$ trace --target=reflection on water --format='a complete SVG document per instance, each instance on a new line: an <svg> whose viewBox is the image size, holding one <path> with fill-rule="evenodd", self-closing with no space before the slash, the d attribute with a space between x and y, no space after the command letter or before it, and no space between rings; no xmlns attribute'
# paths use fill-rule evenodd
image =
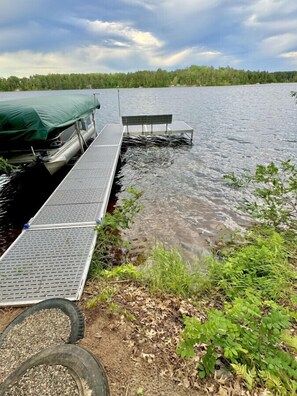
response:
<svg viewBox="0 0 297 396"><path fill-rule="evenodd" d="M297 90L297 84L274 84L250 86L147 89L120 89L121 107L123 115L172 113L175 120L183 120L195 129L193 146L163 147L128 147L123 153L123 165L118 173L122 191L129 185L144 191L143 199L144 211L140 214L130 232L131 237L145 244L160 240L167 244L178 246L195 255L200 246L205 246L225 228L233 229L244 224L246 220L237 209L240 198L240 194L226 186L222 179L223 174L233 172L238 173L247 168L254 168L256 164L291 159L296 163L297 145L296 133L297 117L296 104L290 95L291 91ZM99 90L100 110L97 117L97 127L99 131L107 122L118 122L117 90ZM1 236L13 239L14 228L9 226L14 222L6 219L2 226ZM23 200L24 194L20 193L16 206L20 208L13 217L22 217L24 207ZM32 186L26 193L29 203L36 192ZM29 95L44 94L40 93L13 93L8 95ZM5 195L15 203L15 192ZM46 190L49 181L44 182L45 186L37 188ZM123 196L123 192L119 192L119 200ZM26 222L29 218L23 218L21 222ZM0 93L0 100L6 96Z"/></svg>

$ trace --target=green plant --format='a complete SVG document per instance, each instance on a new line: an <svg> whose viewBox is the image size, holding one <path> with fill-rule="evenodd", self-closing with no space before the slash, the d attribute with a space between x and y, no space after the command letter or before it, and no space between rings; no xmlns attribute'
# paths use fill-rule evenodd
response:
<svg viewBox="0 0 297 396"><path fill-rule="evenodd" d="M16 167L10 164L9 164L7 160L0 156L0 174L4 173L8 174L12 172Z"/></svg>
<svg viewBox="0 0 297 396"><path fill-rule="evenodd" d="M93 297L89 300L88 300L86 304L86 308L92 308L96 307L99 303L111 303L114 295L115 295L116 291L116 289L115 287L107 286L103 288L99 294Z"/></svg>
<svg viewBox="0 0 297 396"><path fill-rule="evenodd" d="M136 395L139 396L143 396L144 394L144 388L140 387L138 387L136 391Z"/></svg>
<svg viewBox="0 0 297 396"><path fill-rule="evenodd" d="M129 243L123 239L122 232L130 227L134 220L135 215L140 211L142 207L139 202L142 193L131 187L127 189L128 196L122 199L121 204L114 209L113 213L107 213L101 222L101 223L96 226L97 236L97 240L92 259L90 271L90 275L93 277L100 275L102 269L111 267L123 263L129 247Z"/></svg>
<svg viewBox="0 0 297 396"><path fill-rule="evenodd" d="M111 269L106 269L101 272L101 276L107 279L111 279L114 278L124 280L140 280L141 278L141 273L133 264L129 263L128 264L124 264L113 268Z"/></svg>
<svg viewBox="0 0 297 396"><path fill-rule="evenodd" d="M246 171L244 175L239 177L233 173L224 176L234 188L246 188L251 193L251 197L245 197L241 206L243 210L259 221L273 227L277 230L282 231L289 229L297 231L297 167L289 160L281 162L278 168L272 161L268 166L258 164L254 172Z"/></svg>
<svg viewBox="0 0 297 396"><path fill-rule="evenodd" d="M118 304L114 302L110 302L108 305L108 311L110 315L116 315L118 313L119 309L119 308Z"/></svg>
<svg viewBox="0 0 297 396"><path fill-rule="evenodd" d="M208 316L204 323L195 318L185 318L185 328L178 352L182 356L193 357L200 345L206 346L206 351L198 367L200 379L214 372L217 358L221 357L230 369L245 380L247 387L251 389L260 382L277 395L295 395L297 391L297 361L289 351L296 352L296 337L289 331L294 320L296 325L296 285L297 275L295 267L296 263L297 197L297 168L289 161L283 161L279 168L273 163L266 166L258 165L254 173L247 172L240 178L233 174L224 176L234 187L247 189L247 195L241 208L260 221L251 227L245 234L218 244L221 249L217 259L209 258L210 263L204 284L204 292L216 290L221 299L225 299L224 310L212 309L207 312ZM283 308L280 304L286 305L293 311Z"/></svg>
<svg viewBox="0 0 297 396"><path fill-rule="evenodd" d="M230 250L228 255L224 256L221 261L212 258L208 273L209 281L209 287L220 288L230 298L245 296L247 291L254 290L261 294L265 298L274 300L285 299L289 301L294 294L292 289L296 286L297 276L296 272L289 261L285 242L282 236L272 229L253 229L246 233L245 245L234 247Z"/></svg>
<svg viewBox="0 0 297 396"><path fill-rule="evenodd" d="M127 321L132 322L136 321L136 319L135 315L128 310L123 308L121 312L124 317Z"/></svg>
<svg viewBox="0 0 297 396"><path fill-rule="evenodd" d="M173 249L166 249L162 244L157 244L152 250L152 252L145 267L142 269L143 279L149 283L152 291L164 291L170 293L176 294L183 297L189 297L197 291L200 277L197 269L191 268L190 264L185 261L177 250Z"/></svg>
<svg viewBox="0 0 297 396"><path fill-rule="evenodd" d="M281 348L283 331L290 327L290 316L284 308L272 301L263 301L257 296L249 294L246 298L235 298L233 302L225 304L225 313L216 309L209 310L207 319L203 324L196 318L185 318L185 327L183 335L183 340L180 344L178 352L182 357L193 357L195 353L195 347L202 344L206 344L206 351L198 368L200 378L204 378L205 376L214 372L217 358L221 355L228 361L232 368L246 380L248 387L252 388L255 381L265 383L266 387L273 388L276 382L279 386L277 392L282 395L293 393L297 388L297 363L294 357Z"/></svg>
<svg viewBox="0 0 297 396"><path fill-rule="evenodd" d="M108 312L110 315L115 316L121 316L125 319L130 322L134 322L136 319L136 317L127 309L121 306L114 302L109 302L107 306Z"/></svg>
<svg viewBox="0 0 297 396"><path fill-rule="evenodd" d="M290 348L296 352L297 352L297 337L296 335L292 335L288 332L284 332L282 335L282 339Z"/></svg>

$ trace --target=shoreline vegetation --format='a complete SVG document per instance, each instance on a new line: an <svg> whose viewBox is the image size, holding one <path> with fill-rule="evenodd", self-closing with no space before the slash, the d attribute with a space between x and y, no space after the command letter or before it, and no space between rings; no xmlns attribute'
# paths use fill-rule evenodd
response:
<svg viewBox="0 0 297 396"><path fill-rule="evenodd" d="M213 67L193 65L187 68L170 71L159 69L155 71L150 71L146 70L126 73L95 73L79 74L80 73L62 74L35 75L28 77L21 77L11 76L7 78L0 77L0 91L29 91L81 89L129 88L151 88L187 86L218 86L239 85L258 84L281 83L292 83L297 82L297 71L280 71L276 72L243 70L226 67L215 68Z"/></svg>
<svg viewBox="0 0 297 396"><path fill-rule="evenodd" d="M125 328L125 339L131 346L136 360L144 357L169 379L177 384L175 395L193 394L252 395L295 395L297 391L297 251L296 243L297 223L297 167L289 160L278 164L258 165L253 172L246 171L239 177L232 173L224 178L231 188L245 189L247 198L242 202L241 208L251 216L251 224L244 234L235 232L226 244L220 241L210 257L205 258L207 265L201 269L201 261L186 262L178 251L157 244L148 255L137 260L129 255L130 245L121 234L133 224L134 215L141 212L141 193L132 188L127 191L127 195L103 221L97 228L101 243L97 245L91 266L88 297L83 301L87 317L108 315L118 328ZM140 383L138 395L156 395Z"/></svg>

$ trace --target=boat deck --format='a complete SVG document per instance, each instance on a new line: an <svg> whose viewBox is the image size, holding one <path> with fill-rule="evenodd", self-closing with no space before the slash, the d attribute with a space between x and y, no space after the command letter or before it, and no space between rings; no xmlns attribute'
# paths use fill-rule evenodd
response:
<svg viewBox="0 0 297 396"><path fill-rule="evenodd" d="M53 297L62 297L72 300L79 300L83 290L96 240L95 223L104 216L106 210L120 152L123 135L122 127L118 124L108 124L101 132L57 188L29 223L29 228L24 230L11 246L7 250L0 259L0 306L32 304Z"/></svg>

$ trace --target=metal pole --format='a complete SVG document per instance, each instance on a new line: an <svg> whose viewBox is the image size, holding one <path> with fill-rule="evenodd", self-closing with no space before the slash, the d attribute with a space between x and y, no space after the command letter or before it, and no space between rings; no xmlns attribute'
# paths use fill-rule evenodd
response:
<svg viewBox="0 0 297 396"><path fill-rule="evenodd" d="M78 138L80 146L81 151L82 155L84 153L84 149L82 139L81 133L78 125L78 123L76 120L75 127Z"/></svg>
<svg viewBox="0 0 297 396"><path fill-rule="evenodd" d="M119 112L120 124L121 122L121 115L120 100L120 93L118 88L118 108Z"/></svg>

